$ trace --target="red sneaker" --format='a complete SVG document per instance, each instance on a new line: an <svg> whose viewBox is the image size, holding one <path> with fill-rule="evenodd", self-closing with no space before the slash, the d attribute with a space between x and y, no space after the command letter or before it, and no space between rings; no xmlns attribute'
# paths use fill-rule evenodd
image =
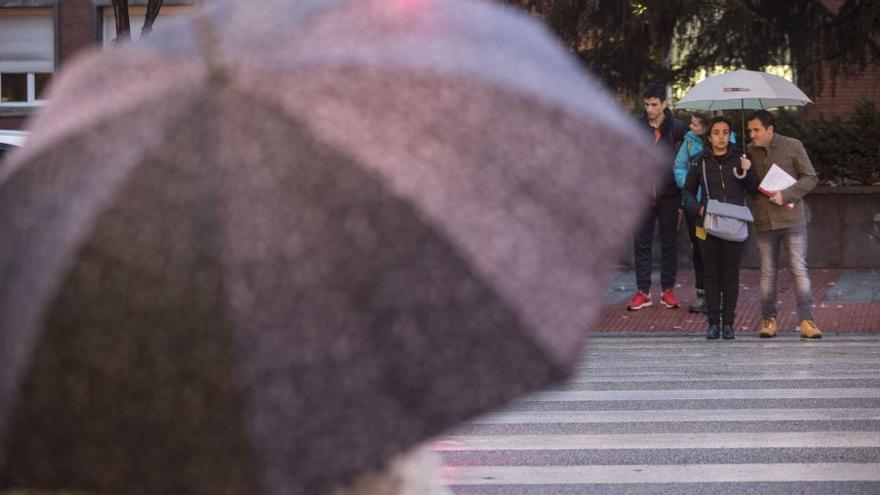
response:
<svg viewBox="0 0 880 495"><path fill-rule="evenodd" d="M635 311L644 308L649 307L653 305L651 295L643 292L638 289L632 297L627 306L627 310L631 311Z"/></svg>
<svg viewBox="0 0 880 495"><path fill-rule="evenodd" d="M672 309L679 308L680 305L674 293L672 288L664 290L661 296L661 303L667 308Z"/></svg>

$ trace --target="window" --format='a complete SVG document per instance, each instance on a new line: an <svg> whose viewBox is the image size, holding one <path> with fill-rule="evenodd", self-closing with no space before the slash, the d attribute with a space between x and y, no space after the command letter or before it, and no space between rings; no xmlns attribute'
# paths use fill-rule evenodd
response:
<svg viewBox="0 0 880 495"><path fill-rule="evenodd" d="M0 9L0 106L28 106L37 105L43 102L40 97L54 70L54 29L51 9L6 9Z"/></svg>

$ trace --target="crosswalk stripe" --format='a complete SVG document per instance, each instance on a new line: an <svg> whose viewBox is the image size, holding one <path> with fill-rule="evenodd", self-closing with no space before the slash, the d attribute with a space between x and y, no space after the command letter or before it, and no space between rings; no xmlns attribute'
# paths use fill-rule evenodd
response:
<svg viewBox="0 0 880 495"><path fill-rule="evenodd" d="M735 374L719 373L715 376L707 377L701 374L693 374L665 373L658 382L681 382L706 381L707 378L726 381L754 381L801 380L825 381L832 380L880 380L880 372L844 372L832 373L810 372L793 372L787 373L767 374L769 373ZM645 374L638 373L632 374L608 376L598 376L594 373L577 375L567 383L573 385L584 383L625 382L640 382L651 376L657 376L657 373Z"/></svg>
<svg viewBox="0 0 880 495"><path fill-rule="evenodd" d="M711 409L635 410L558 411L513 411L481 417L474 420L472 424L536 424L581 423L681 422L696 422L719 421L731 422L782 421L834 421L857 420L880 420L880 408L848 408L832 409L749 409L745 410Z"/></svg>
<svg viewBox="0 0 880 495"><path fill-rule="evenodd" d="M768 488L779 493L827 493L855 488L861 493L880 493L880 336L838 336L818 342L800 341L794 334L767 341L752 336L732 342L708 343L696 336L653 339L620 336L592 338L582 362L568 383L520 398L504 410L478 418L429 444L444 460L443 482L468 494L508 495L574 493L715 493L718 483L725 483L722 493L745 493Z"/></svg>
<svg viewBox="0 0 880 495"><path fill-rule="evenodd" d="M836 355L824 354L820 356L808 356L801 354L760 354L756 355L736 354L687 354L665 355L661 354L645 355L628 355L624 353L605 356L589 356L582 368L587 368L598 365L618 364L628 362L635 362L640 365L663 364L673 360L678 364L697 364L695 365L726 363L773 363L786 362L796 364L800 363L811 364L833 364L839 362L848 362L875 366L880 365L880 356L866 355L852 355L840 354Z"/></svg>
<svg viewBox="0 0 880 495"><path fill-rule="evenodd" d="M691 433L621 434L527 435L450 436L431 444L432 450L441 451L534 450L609 449L701 449L814 448L880 448L880 432L832 432L767 432L759 434L751 433Z"/></svg>
<svg viewBox="0 0 880 495"><path fill-rule="evenodd" d="M648 484L671 483L686 481L690 483L749 482L844 481L880 481L880 463L827 463L805 464L700 464L678 465L548 466L445 466L441 475L441 482L452 485L507 485L511 484L528 485L626 483Z"/></svg>
<svg viewBox="0 0 880 495"><path fill-rule="evenodd" d="M653 361L643 360L636 363L622 359L611 362L603 362L591 361L585 366L577 367L576 371L597 370L607 369L611 366L615 366L618 372L635 368L635 363L639 369L670 369L691 368L695 369L706 368L711 369L744 367L749 368L767 367L771 369L775 367L786 366L806 367L813 369L824 367L849 368L860 370L880 371L880 360L860 360L856 359L848 360L843 359L829 360L807 359L800 359L748 361L744 360L731 361L709 360L659 360ZM618 367L625 363L627 367Z"/></svg>
<svg viewBox="0 0 880 495"><path fill-rule="evenodd" d="M673 373L689 375L702 374L721 378L729 373L743 374L748 373L765 373L769 372L778 373L781 368L796 367L802 371L817 372L849 372L854 371L875 373L880 372L880 366L850 363L832 364L813 364L780 362L775 364L760 363L722 364L708 365L678 364L646 366L626 365L621 364L586 368L577 370L577 376L588 374L595 377L612 376L627 376L639 374L645 376L653 374L657 376L664 376L668 373Z"/></svg>
<svg viewBox="0 0 880 495"><path fill-rule="evenodd" d="M713 355L685 353L669 354L629 355L625 353L610 353L606 355L587 355L582 362L575 368L588 369L597 365L606 366L623 364L645 366L656 363L673 362L679 364L695 364L700 365L709 364L745 362L756 363L777 363L781 362L827 364L837 362L855 362L875 367L880 365L880 355L837 353L825 353L815 356L801 353L781 354L714 354Z"/></svg>
<svg viewBox="0 0 880 495"><path fill-rule="evenodd" d="M718 382L752 380L760 381L775 380L808 380L825 381L826 378L817 375L820 371L801 372L787 376L769 375L765 372L748 370L738 370L729 372L719 370L687 371L668 372L654 371L647 372L633 371L625 373L602 371L583 373L573 376L571 380L557 386L596 382L619 382L623 384L630 382L658 382L681 381L685 382L698 381L709 381ZM860 376L850 374L858 372L845 371L840 373L828 371L827 380L840 379L868 379L875 380L880 379L876 372L868 372Z"/></svg>
<svg viewBox="0 0 880 495"><path fill-rule="evenodd" d="M541 392L524 397L521 401L645 401L670 400L710 400L733 399L776 399L871 398L880 398L880 389L860 388L832 388L830 389L719 389L697 390L639 390L589 391L573 390L554 392Z"/></svg>

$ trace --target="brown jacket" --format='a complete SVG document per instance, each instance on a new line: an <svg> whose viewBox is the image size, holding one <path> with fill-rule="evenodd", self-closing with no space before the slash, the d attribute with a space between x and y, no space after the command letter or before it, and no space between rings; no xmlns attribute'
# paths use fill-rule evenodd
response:
<svg viewBox="0 0 880 495"><path fill-rule="evenodd" d="M775 164L797 179L797 183L782 191L782 196L785 203L794 203L794 209L789 209L772 203L767 196L760 194L752 201L752 208L755 219L755 227L758 232L794 227L805 224L805 208L802 197L818 184L818 178L810 160L801 142L796 139L774 134L767 148L763 148L750 144L748 150L759 180L763 180L771 165Z"/></svg>

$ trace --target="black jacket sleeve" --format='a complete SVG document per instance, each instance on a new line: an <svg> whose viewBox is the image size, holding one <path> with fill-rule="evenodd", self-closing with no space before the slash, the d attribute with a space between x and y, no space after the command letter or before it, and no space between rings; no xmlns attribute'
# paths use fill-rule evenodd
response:
<svg viewBox="0 0 880 495"><path fill-rule="evenodd" d="M699 154L697 159L690 162L684 185L682 189L682 195L684 207L691 214L698 215L700 206L700 202L697 201L696 194L702 182L702 168L698 166Z"/></svg>

